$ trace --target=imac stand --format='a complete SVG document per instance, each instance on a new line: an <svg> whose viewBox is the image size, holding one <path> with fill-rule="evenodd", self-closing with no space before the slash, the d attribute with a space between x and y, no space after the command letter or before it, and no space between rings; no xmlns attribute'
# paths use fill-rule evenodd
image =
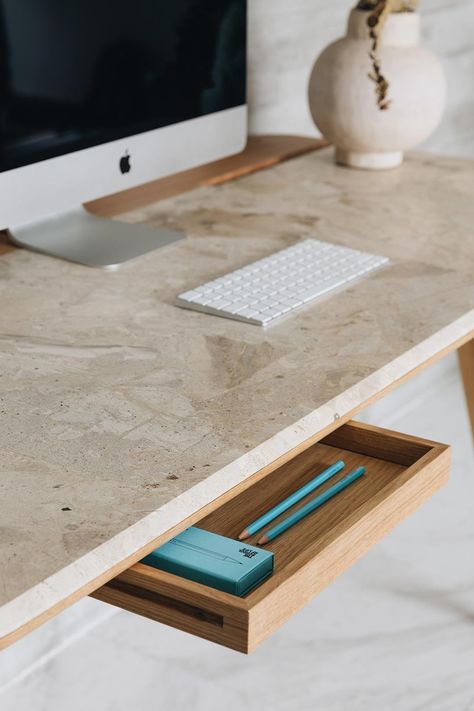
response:
<svg viewBox="0 0 474 711"><path fill-rule="evenodd" d="M185 233L163 228L153 228L146 225L125 223L110 219L98 217L89 212L83 207L74 209L52 215L37 221L10 228L9 233L13 242L23 247L49 255L92 267L115 270L124 264L154 250L185 238Z"/></svg>

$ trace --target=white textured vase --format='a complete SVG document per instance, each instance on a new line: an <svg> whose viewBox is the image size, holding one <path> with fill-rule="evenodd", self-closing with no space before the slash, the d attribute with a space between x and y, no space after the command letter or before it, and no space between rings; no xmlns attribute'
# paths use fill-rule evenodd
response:
<svg viewBox="0 0 474 711"><path fill-rule="evenodd" d="M382 72L389 84L387 99L391 102L388 109L380 110L376 102L375 85L368 76L372 69L369 54L371 44L367 22L368 12L353 9L349 18L347 35L326 48L317 60L311 75L309 87L309 100L312 116L321 133L335 146L336 161L347 166L369 169L391 168L401 164L404 150L412 148L427 138L439 124L445 107L446 84L441 64L430 51L419 45L420 15L414 12L393 13L388 16L382 31L379 48Z"/></svg>

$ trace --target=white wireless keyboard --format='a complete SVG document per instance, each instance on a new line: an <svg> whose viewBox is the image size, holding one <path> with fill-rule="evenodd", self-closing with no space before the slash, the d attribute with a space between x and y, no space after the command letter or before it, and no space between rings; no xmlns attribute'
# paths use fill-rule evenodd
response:
<svg viewBox="0 0 474 711"><path fill-rule="evenodd" d="M387 264L388 258L374 255L312 239L308 239L178 296L176 301L179 306L249 323L264 326L312 301L361 277Z"/></svg>

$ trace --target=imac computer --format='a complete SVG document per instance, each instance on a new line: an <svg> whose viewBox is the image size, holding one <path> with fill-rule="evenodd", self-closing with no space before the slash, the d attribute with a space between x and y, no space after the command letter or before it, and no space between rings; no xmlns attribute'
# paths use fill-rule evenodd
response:
<svg viewBox="0 0 474 711"><path fill-rule="evenodd" d="M29 0L0 0L0 229L8 229L13 241L28 248L92 266L111 268L184 236L178 232L98 218L85 210L82 203L242 151L247 139L246 75L246 0Z"/></svg>

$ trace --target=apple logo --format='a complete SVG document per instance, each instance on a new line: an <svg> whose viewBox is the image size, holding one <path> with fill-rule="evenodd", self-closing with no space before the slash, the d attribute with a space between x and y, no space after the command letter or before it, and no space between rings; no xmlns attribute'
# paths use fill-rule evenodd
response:
<svg viewBox="0 0 474 711"><path fill-rule="evenodd" d="M121 173L124 174L129 173L131 169L130 158L128 151L126 151L125 155L120 159L119 166Z"/></svg>

